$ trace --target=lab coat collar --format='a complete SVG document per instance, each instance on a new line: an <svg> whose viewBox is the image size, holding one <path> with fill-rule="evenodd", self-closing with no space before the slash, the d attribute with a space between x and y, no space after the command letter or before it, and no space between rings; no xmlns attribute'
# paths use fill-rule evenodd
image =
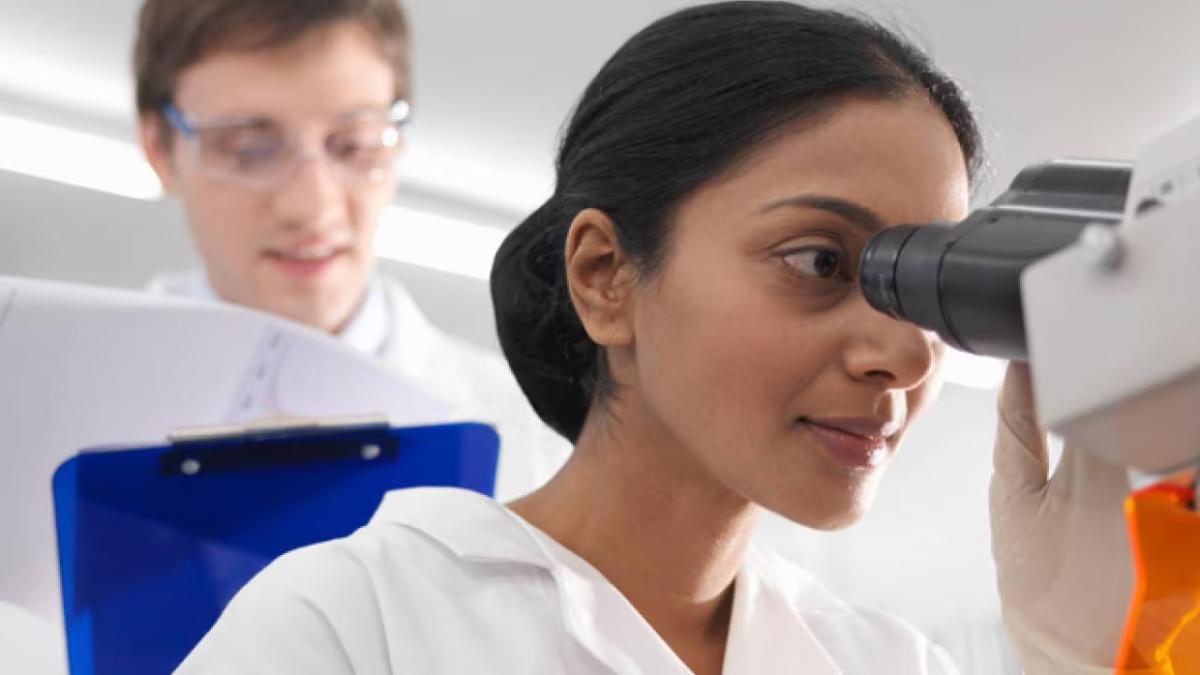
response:
<svg viewBox="0 0 1200 675"><path fill-rule="evenodd" d="M479 561L533 565L550 571L552 562L515 514L490 498L480 494L453 488L414 488L389 492L372 518L371 524L392 524L415 529L436 540L459 557Z"/></svg>
<svg viewBox="0 0 1200 675"><path fill-rule="evenodd" d="M567 633L607 669L620 675L641 675L637 665L612 648L586 611L587 587L568 570L557 566L524 521L500 504L484 496L453 488L417 488L388 493L371 523L384 522L410 527L433 538L460 558L485 563L531 565L550 573L558 592L559 608Z"/></svg>
<svg viewBox="0 0 1200 675"><path fill-rule="evenodd" d="M437 368L438 360L432 357L438 344L442 339L438 330L423 313L407 290L396 280L385 275L379 275L378 284L384 297L390 322L390 334L380 353L386 361L396 364L404 374L422 381L440 375L431 369Z"/></svg>
<svg viewBox="0 0 1200 675"><path fill-rule="evenodd" d="M565 569L559 568L519 517L487 496L451 488L416 488L388 493L372 520L372 524L391 524L413 528L433 538L460 558L491 563L531 565L551 572L560 595L561 609L568 632L594 656L615 673L640 673L640 669L608 642L586 612L586 603L574 602L580 594L588 592L584 584ZM816 582L798 569L785 574L781 567L788 564L752 545L736 581L732 618L723 672L733 675L779 675L803 672L809 675L841 675L841 671L796 609L796 603L805 604L805 597Z"/></svg>
<svg viewBox="0 0 1200 675"><path fill-rule="evenodd" d="M338 339L355 349L373 356L381 356L392 337L391 332L392 325L390 308L380 280L376 278L368 284L362 303L351 318L337 335Z"/></svg>
<svg viewBox="0 0 1200 675"><path fill-rule="evenodd" d="M640 675L641 671L636 664L613 648L587 613L589 587L569 570L557 565L530 529L530 525L502 505L482 495L452 488L418 488L389 492L372 520L372 524L389 523L413 528L434 539L462 559L495 564L516 564L533 566L544 570L551 576L558 591L559 608L566 630L582 647L611 671L620 675Z"/></svg>

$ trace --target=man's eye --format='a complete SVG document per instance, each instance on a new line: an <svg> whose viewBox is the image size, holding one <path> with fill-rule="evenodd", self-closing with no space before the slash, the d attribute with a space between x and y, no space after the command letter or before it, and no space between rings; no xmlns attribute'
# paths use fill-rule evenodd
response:
<svg viewBox="0 0 1200 675"><path fill-rule="evenodd" d="M791 267L799 273L819 279L833 279L845 273L843 255L835 249L823 248L807 248L790 252L784 255L784 261Z"/></svg>
<svg viewBox="0 0 1200 675"><path fill-rule="evenodd" d="M230 158L243 168L252 168L273 162L277 156L279 151L278 146L271 144L264 144L260 145L253 145L239 148L230 154Z"/></svg>
<svg viewBox="0 0 1200 675"><path fill-rule="evenodd" d="M389 148L396 143L390 134L396 133L394 128L377 125L363 125L333 133L326 139L326 149L330 156L336 160L348 163L377 163L389 152Z"/></svg>
<svg viewBox="0 0 1200 675"><path fill-rule="evenodd" d="M343 134L332 136L327 142L327 148L330 155L338 160L353 161L361 158L373 149L369 143L362 135Z"/></svg>
<svg viewBox="0 0 1200 675"><path fill-rule="evenodd" d="M277 134L257 129L229 129L212 132L202 139L202 147L206 147L210 154L224 162L241 167L250 167L270 162L279 155L284 145L282 138Z"/></svg>

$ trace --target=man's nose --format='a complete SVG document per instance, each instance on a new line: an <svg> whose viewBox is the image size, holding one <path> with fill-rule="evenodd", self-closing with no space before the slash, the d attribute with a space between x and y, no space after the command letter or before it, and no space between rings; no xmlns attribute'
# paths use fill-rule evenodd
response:
<svg viewBox="0 0 1200 675"><path fill-rule="evenodd" d="M297 164L293 171L276 190L274 196L274 206L277 218L289 229L308 230L319 230L343 219L345 215L346 188L327 158L320 154L312 153L297 158Z"/></svg>

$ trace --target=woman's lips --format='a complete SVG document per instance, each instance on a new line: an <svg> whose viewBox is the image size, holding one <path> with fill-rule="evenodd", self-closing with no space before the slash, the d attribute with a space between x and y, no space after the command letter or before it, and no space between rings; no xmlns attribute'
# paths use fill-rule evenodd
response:
<svg viewBox="0 0 1200 675"><path fill-rule="evenodd" d="M819 440L836 462L848 468L865 469L878 467L887 460L889 452L888 437L894 434L900 426L896 424L883 424L861 421L843 421L839 422L808 419L800 419L801 426Z"/></svg>

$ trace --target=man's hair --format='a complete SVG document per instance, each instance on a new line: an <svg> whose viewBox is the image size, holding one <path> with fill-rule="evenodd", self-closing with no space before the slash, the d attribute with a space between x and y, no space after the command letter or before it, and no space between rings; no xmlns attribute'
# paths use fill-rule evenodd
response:
<svg viewBox="0 0 1200 675"><path fill-rule="evenodd" d="M340 21L357 21L373 34L395 73L396 99L409 97L408 28L404 13L396 0L145 0L140 13L134 60L137 110L141 114L159 112L164 105L171 102L178 74L216 50L229 49L252 51L286 46L318 30Z"/></svg>

